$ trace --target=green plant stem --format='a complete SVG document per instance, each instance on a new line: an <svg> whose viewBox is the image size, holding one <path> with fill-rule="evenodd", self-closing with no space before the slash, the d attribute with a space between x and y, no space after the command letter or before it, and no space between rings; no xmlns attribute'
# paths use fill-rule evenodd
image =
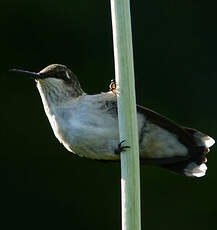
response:
<svg viewBox="0 0 217 230"><path fill-rule="evenodd" d="M120 141L127 140L122 145L129 145L131 149L128 149L124 152L121 153L121 188L122 210L122 230L141 230L140 191L140 181L139 158L138 133L136 109L135 87L133 59L132 38L131 28L130 5L129 0L111 0L112 29L113 29L114 56L115 64L115 72L117 87L118 113L119 125Z"/></svg>

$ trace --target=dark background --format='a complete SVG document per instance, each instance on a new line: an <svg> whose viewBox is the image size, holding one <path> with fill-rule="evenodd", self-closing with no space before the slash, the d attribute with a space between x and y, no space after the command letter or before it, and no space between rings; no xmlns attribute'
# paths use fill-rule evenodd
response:
<svg viewBox="0 0 217 230"><path fill-rule="evenodd" d="M0 161L0 223L6 225L2 229L20 228L25 229L105 229L120 229L120 166L116 163L105 164L77 157L64 149L55 138L44 113L41 101L34 82L30 79L6 72L10 68L20 68L28 70L37 71L52 63L59 63L67 65L77 74L84 90L89 93L107 91L110 80L114 78L114 71L110 9L109 1L96 0L90 1L53 0L35 1L24 0L16 1L1 0L0 30L0 80L1 121L0 136L1 140ZM217 139L217 109L216 104L217 94L216 90L217 82L217 25L216 6L205 1L177 0L171 1L147 0L145 1L132 1L132 19L134 46L137 100L138 104L151 108L186 126L191 126L201 130ZM193 179L175 175L156 167L146 166L141 167L142 219L142 229L198 229L217 229L217 185L216 148L214 147L208 157L208 173L205 178Z"/></svg>

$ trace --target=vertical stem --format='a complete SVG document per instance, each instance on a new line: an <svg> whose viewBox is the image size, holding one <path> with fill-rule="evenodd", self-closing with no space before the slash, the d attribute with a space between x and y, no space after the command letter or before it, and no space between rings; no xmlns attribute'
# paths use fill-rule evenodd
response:
<svg viewBox="0 0 217 230"><path fill-rule="evenodd" d="M137 120L136 109L135 88L134 73L132 39L131 26L130 5L129 0L111 0L111 10L113 34L114 52L115 68L115 72L117 87L118 114L119 124L120 141L125 140L124 145L128 145L131 147L125 152L121 153L121 187L122 209L122 230L141 230L140 197L140 182L139 159L138 134Z"/></svg>

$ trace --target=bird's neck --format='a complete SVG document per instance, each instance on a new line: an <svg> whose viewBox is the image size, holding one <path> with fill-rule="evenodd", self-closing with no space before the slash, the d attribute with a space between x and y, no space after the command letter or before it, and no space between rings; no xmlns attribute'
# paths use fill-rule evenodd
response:
<svg viewBox="0 0 217 230"><path fill-rule="evenodd" d="M42 81L38 81L37 83L37 87L39 91L40 95L42 99L43 104L46 111L52 113L53 109L54 109L59 106L73 99L75 99L81 96L85 95L85 94L81 88L76 86L77 87L70 86L70 87L65 86L65 85L58 82L46 81L48 82Z"/></svg>

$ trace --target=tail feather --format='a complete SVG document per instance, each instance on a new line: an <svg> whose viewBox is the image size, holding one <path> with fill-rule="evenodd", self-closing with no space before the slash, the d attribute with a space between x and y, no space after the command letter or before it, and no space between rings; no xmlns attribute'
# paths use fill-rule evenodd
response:
<svg viewBox="0 0 217 230"><path fill-rule="evenodd" d="M199 164L189 159L190 160L186 160L186 161L169 164L160 165L164 168L175 173L183 175L190 177L201 177L205 176L207 169L207 167L205 163L203 163Z"/></svg>
<svg viewBox="0 0 217 230"><path fill-rule="evenodd" d="M214 145L215 144L215 140L209 136L195 129L191 128L189 128L185 127L184 129L188 132L193 135L198 145L199 146L203 146L207 148L208 148Z"/></svg>
<svg viewBox="0 0 217 230"><path fill-rule="evenodd" d="M207 167L205 163L203 163L199 165L194 162L191 162L191 164L190 162L184 170L184 174L187 176L194 177L203 177L206 173Z"/></svg>
<svg viewBox="0 0 217 230"><path fill-rule="evenodd" d="M207 167L205 163L207 162L206 155L209 151L209 146L210 148L213 144L214 146L215 141L214 139L194 129L186 128L185 129L185 130L193 135L197 144L194 149L195 149L194 153L190 153L189 155L190 155L189 159L184 160L180 162L171 163L167 164L162 164L161 166L166 169L170 171L172 171L178 174L184 175L190 177L201 177L205 176L207 169Z"/></svg>

